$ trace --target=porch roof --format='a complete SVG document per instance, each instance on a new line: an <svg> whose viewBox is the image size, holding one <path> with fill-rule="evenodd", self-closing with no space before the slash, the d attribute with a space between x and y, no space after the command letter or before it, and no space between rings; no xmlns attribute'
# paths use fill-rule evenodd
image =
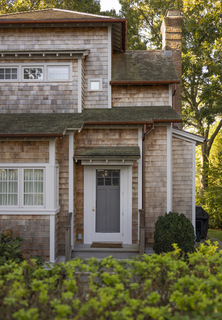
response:
<svg viewBox="0 0 222 320"><path fill-rule="evenodd" d="M114 160L135 160L140 158L140 152L139 147L135 146L103 146L101 147L80 147L76 148L74 156L75 160L107 160L105 159Z"/></svg>
<svg viewBox="0 0 222 320"><path fill-rule="evenodd" d="M27 113L21 114L17 113L5 114L0 114L0 137L4 138L11 137L56 137L63 136L68 129L73 130L80 130L85 125L130 125L151 124L154 122L158 123L171 122L181 122L180 116L169 106L149 106L147 107L121 107L109 109L89 109L85 110L81 113L44 113L40 114L34 113Z"/></svg>

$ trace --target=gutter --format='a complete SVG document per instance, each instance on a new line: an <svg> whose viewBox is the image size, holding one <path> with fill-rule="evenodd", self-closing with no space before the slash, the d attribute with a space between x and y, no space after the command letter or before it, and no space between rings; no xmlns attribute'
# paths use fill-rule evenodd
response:
<svg viewBox="0 0 222 320"><path fill-rule="evenodd" d="M30 138L37 137L41 138L54 137L63 137L64 135L65 134L57 133L43 133L41 134L0 134L0 138Z"/></svg>
<svg viewBox="0 0 222 320"><path fill-rule="evenodd" d="M180 119L154 119L156 120L144 121L146 120L142 121L86 121L85 120L84 125L153 125L153 123L182 123L182 120Z"/></svg>
<svg viewBox="0 0 222 320"><path fill-rule="evenodd" d="M155 85L168 84L179 84L180 82L180 80L173 80L157 81L151 81L153 80L145 81L136 81L122 80L120 81L110 81L110 84L113 85L150 85L157 84Z"/></svg>

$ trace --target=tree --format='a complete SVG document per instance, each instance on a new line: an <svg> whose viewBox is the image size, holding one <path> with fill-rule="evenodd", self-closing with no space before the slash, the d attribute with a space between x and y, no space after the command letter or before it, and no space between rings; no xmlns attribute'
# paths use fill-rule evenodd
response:
<svg viewBox="0 0 222 320"><path fill-rule="evenodd" d="M202 146L201 190L205 190L208 185L209 159L211 149L215 140L222 126L222 68L221 64L222 58L222 30L221 25L222 5L221 1L213 0L180 0L176 1L168 0L120 0L122 7L121 15L128 19L128 27L142 42L145 36L149 48L161 49L161 42L160 27L164 16L168 8L181 9L184 20L183 29L182 57L183 63L183 73L182 77L183 85L183 118L185 126L191 128L198 134L202 136L206 139ZM129 48L132 49L138 47L128 42ZM135 20L138 20L136 28L133 24ZM218 121L216 126L213 125Z"/></svg>
<svg viewBox="0 0 222 320"><path fill-rule="evenodd" d="M39 10L49 8L57 8L82 12L86 12L94 14L99 14L100 12L100 4L98 1L94 0L0 0L0 12L1 14L6 13L10 13L26 11L33 10Z"/></svg>

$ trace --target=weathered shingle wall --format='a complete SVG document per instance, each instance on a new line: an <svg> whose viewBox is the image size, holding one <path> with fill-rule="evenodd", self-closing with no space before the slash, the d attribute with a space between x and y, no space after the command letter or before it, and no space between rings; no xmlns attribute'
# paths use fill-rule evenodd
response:
<svg viewBox="0 0 222 320"><path fill-rule="evenodd" d="M113 86L112 91L112 106L115 107L135 107L135 106L139 107L144 106L169 106L169 95L168 86L122 86L116 87L118 86Z"/></svg>
<svg viewBox="0 0 222 320"><path fill-rule="evenodd" d="M11 229L14 236L20 236L26 240L22 245L25 252L33 256L42 256L45 258L49 258L49 240L50 220L49 216L37 215L34 216L30 215L22 215L24 216L16 215L4 215L4 212L0 217L0 233L6 229Z"/></svg>
<svg viewBox="0 0 222 320"><path fill-rule="evenodd" d="M77 112L78 86L77 76L78 78L77 60L72 60L72 81L52 82L45 81L31 82L0 82L0 111L10 113L25 113L29 112L34 113L45 113L56 112L60 113L67 112ZM35 60L32 64L39 63L58 63L58 60ZM30 60L11 60L12 63L30 63ZM5 61L5 63L9 63L9 61Z"/></svg>
<svg viewBox="0 0 222 320"><path fill-rule="evenodd" d="M192 143L179 139L174 137L172 141L173 141L172 145L173 165L173 211L185 214L192 221L192 175L193 161L192 157L193 157Z"/></svg>
<svg viewBox="0 0 222 320"><path fill-rule="evenodd" d="M154 237L155 223L158 217L166 213L167 205L167 136L166 127L157 127L150 134L146 136L145 143L144 153L145 161L145 215L146 237L146 245L151 248L154 242Z"/></svg>
<svg viewBox="0 0 222 320"><path fill-rule="evenodd" d="M47 141L0 141L0 162L5 163L47 163L49 160L49 142Z"/></svg>
<svg viewBox="0 0 222 320"><path fill-rule="evenodd" d="M0 34L1 50L32 50L80 50L90 49L90 54L86 59L83 72L85 68L85 85L85 96L83 100L85 108L97 108L108 107L108 30L106 26L103 28L81 28L27 29L16 29L10 30L6 29ZM2 87L0 103L1 112L77 112L78 93L77 84L78 82L77 59L69 60L73 62L73 80L69 82L48 82L38 83L5 83ZM102 79L102 91L88 91L88 79L96 79ZM34 63L40 61L29 59L29 63ZM6 63L11 61L0 60ZM16 64L19 60L13 60ZM61 59L60 62L66 62Z"/></svg>

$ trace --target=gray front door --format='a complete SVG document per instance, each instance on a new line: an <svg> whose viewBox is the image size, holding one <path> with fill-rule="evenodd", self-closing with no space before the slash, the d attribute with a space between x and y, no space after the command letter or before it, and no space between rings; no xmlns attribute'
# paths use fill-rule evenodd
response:
<svg viewBox="0 0 222 320"><path fill-rule="evenodd" d="M120 170L97 170L96 173L96 233L120 233Z"/></svg>

